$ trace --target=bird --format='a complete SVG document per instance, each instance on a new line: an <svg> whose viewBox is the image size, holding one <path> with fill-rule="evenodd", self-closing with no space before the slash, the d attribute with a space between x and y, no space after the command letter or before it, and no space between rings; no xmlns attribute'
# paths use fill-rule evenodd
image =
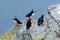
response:
<svg viewBox="0 0 60 40"><path fill-rule="evenodd" d="M38 19L38 23L37 23L39 27L42 23L43 25L44 19L44 15L40 15L42 16Z"/></svg>
<svg viewBox="0 0 60 40"><path fill-rule="evenodd" d="M12 19L15 21L13 22L16 22L13 26L14 29L19 28L17 27L21 27L19 26L23 23L18 19L17 18L15 15Z"/></svg>
<svg viewBox="0 0 60 40"><path fill-rule="evenodd" d="M31 12L29 12L26 16L26 17L30 17L35 14L35 9L32 9Z"/></svg>
<svg viewBox="0 0 60 40"><path fill-rule="evenodd" d="M26 30L30 30L28 29L30 28L32 24L31 20L33 19L29 18L28 19L28 20L26 24Z"/></svg>
<svg viewBox="0 0 60 40"><path fill-rule="evenodd" d="M18 19L17 18L15 15L12 19L15 20L13 21L19 24L22 24L22 22Z"/></svg>

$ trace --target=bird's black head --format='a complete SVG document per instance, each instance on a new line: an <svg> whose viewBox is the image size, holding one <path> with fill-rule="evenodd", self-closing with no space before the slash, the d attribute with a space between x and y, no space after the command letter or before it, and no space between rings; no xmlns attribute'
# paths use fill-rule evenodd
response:
<svg viewBox="0 0 60 40"><path fill-rule="evenodd" d="M41 15L41 18L44 18L44 15Z"/></svg>
<svg viewBox="0 0 60 40"><path fill-rule="evenodd" d="M12 19L15 21L17 21L17 17L15 15Z"/></svg>
<svg viewBox="0 0 60 40"><path fill-rule="evenodd" d="M31 10L32 14L33 13L37 11L34 9Z"/></svg>

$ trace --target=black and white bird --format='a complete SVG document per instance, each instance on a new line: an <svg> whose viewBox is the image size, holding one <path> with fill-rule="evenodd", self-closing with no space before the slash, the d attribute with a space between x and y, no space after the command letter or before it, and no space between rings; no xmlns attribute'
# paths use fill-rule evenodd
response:
<svg viewBox="0 0 60 40"><path fill-rule="evenodd" d="M38 19L38 23L37 23L39 27L42 23L43 25L44 19L44 15L40 15L42 16Z"/></svg>
<svg viewBox="0 0 60 40"><path fill-rule="evenodd" d="M30 28L32 24L31 20L33 19L29 18L26 24L26 30L30 30L28 29Z"/></svg>
<svg viewBox="0 0 60 40"><path fill-rule="evenodd" d="M19 24L22 24L22 22L18 19L17 18L15 15L12 19L15 20L13 21Z"/></svg>
<svg viewBox="0 0 60 40"><path fill-rule="evenodd" d="M35 14L35 9L32 9L31 12L29 12L26 16L26 17L30 17Z"/></svg>

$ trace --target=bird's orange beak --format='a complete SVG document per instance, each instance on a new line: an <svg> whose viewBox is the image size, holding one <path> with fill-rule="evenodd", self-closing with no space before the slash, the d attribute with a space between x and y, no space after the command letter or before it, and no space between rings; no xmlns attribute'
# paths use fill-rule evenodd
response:
<svg viewBox="0 0 60 40"><path fill-rule="evenodd" d="M29 20L32 20L32 18L29 18Z"/></svg>

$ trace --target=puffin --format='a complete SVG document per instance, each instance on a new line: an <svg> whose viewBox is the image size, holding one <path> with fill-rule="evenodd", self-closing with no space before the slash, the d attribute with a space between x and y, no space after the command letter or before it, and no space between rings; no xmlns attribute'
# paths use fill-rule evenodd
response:
<svg viewBox="0 0 60 40"><path fill-rule="evenodd" d="M43 25L44 19L44 15L40 15L42 16L38 19L38 23L37 23L39 27L42 23Z"/></svg>
<svg viewBox="0 0 60 40"><path fill-rule="evenodd" d="M31 12L29 12L26 16L26 17L30 17L35 14L35 9L32 9Z"/></svg>
<svg viewBox="0 0 60 40"><path fill-rule="evenodd" d="M18 19L17 18L15 15L12 19L15 20L13 21L19 24L22 24L22 22Z"/></svg>
<svg viewBox="0 0 60 40"><path fill-rule="evenodd" d="M18 19L17 18L15 15L12 19L15 20L13 21L17 23L14 24L14 29L18 27L19 26L21 26L19 25L23 23Z"/></svg>
<svg viewBox="0 0 60 40"><path fill-rule="evenodd" d="M28 18L28 20L26 24L26 30L29 30L32 24L31 19L32 21L32 18Z"/></svg>

